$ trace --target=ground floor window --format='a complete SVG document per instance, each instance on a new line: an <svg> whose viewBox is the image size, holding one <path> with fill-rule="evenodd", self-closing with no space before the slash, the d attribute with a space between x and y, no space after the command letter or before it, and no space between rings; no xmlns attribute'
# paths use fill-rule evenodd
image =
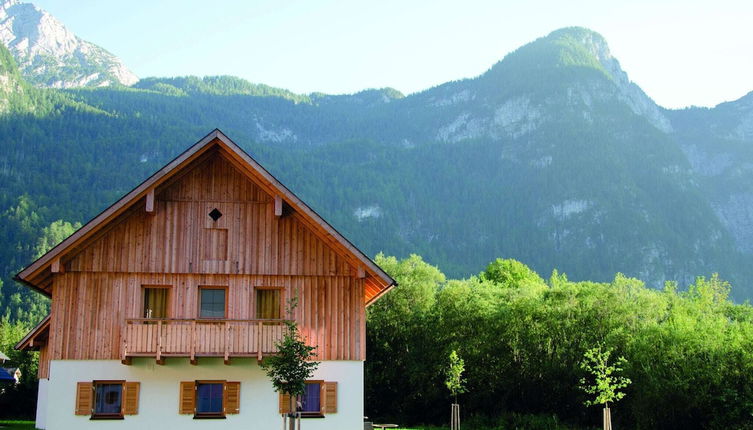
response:
<svg viewBox="0 0 753 430"><path fill-rule="evenodd" d="M297 410L303 417L315 417L319 418L323 417L327 414L337 413L338 395L337 382L333 381L310 380L305 382L305 387L303 395L297 398L297 402L293 402ZM287 413L291 412L291 399L290 395L281 393L279 396L279 413Z"/></svg>
<svg viewBox="0 0 753 430"><path fill-rule="evenodd" d="M94 419L121 419L126 415L134 415L138 413L140 382L113 380L97 380L93 381L79 382L76 385L75 415L87 415Z"/></svg>
<svg viewBox="0 0 753 430"><path fill-rule="evenodd" d="M196 416L213 416L224 415L223 401L224 387L224 383L220 382L196 382Z"/></svg>
<svg viewBox="0 0 753 430"><path fill-rule="evenodd" d="M94 395L94 407L92 413L92 418L119 418L123 417L122 408L123 381L93 381Z"/></svg>
<svg viewBox="0 0 753 430"><path fill-rule="evenodd" d="M240 405L240 382L235 382L219 380L198 380L194 381L185 381L180 383L180 414L191 414L196 418L224 418L226 414L238 414Z"/></svg>
<svg viewBox="0 0 753 430"><path fill-rule="evenodd" d="M301 402L301 409L302 415L321 415L322 411L321 406L321 381L307 381L305 387L305 391L300 400Z"/></svg>

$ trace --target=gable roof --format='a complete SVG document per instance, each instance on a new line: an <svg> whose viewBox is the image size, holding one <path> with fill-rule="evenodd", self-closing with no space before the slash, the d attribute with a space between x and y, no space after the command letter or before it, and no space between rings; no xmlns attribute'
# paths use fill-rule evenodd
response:
<svg viewBox="0 0 753 430"><path fill-rule="evenodd" d="M14 350L38 350L40 346L39 342L34 342L41 339L44 343L49 334L50 320L50 316L49 314L41 321L23 338L14 346Z"/></svg>
<svg viewBox="0 0 753 430"><path fill-rule="evenodd" d="M271 195L280 197L294 211L300 214L303 221L316 234L337 251L353 266L362 268L366 277L365 288L365 301L368 306L397 283L392 278L286 187L240 147L219 130L216 129L189 148L101 213L95 217L66 239L17 274L14 279L50 297L51 269L53 262L62 263L67 254L89 242L112 221L146 197L148 193L174 176L195 160L212 149L218 149L230 160L232 164L259 186Z"/></svg>

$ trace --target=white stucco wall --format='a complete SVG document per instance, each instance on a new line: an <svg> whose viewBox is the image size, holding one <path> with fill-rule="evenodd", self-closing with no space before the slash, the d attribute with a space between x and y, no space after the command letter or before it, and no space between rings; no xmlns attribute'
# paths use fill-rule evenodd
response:
<svg viewBox="0 0 753 430"><path fill-rule="evenodd" d="M201 358L198 365L192 366L186 358L167 359L165 365L157 365L154 359L134 359L132 365L126 366L115 360L56 360L51 362L49 381L46 385L47 402L46 417L38 418L37 425L46 422L47 430L116 429L144 430L187 429L227 429L260 430L279 429L283 426L278 410L278 395L273 390L271 383L254 359L234 359L231 365L224 365L222 359ZM318 379L338 382L338 412L325 417L304 419L301 430L361 430L363 426L364 403L363 392L363 361L325 361L320 364L312 379ZM88 416L74 416L76 383L91 380L121 379L141 383L138 415L127 415L124 420L90 420ZM192 415L179 415L179 382L199 379L241 381L240 413L216 420L195 420Z"/></svg>
<svg viewBox="0 0 753 430"><path fill-rule="evenodd" d="M41 429L46 429L46 419L48 400L48 379L39 379L38 390L38 394L36 416L36 428Z"/></svg>

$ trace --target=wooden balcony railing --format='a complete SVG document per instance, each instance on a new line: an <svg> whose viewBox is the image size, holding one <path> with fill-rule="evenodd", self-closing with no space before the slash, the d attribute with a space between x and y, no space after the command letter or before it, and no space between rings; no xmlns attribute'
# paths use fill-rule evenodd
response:
<svg viewBox="0 0 753 430"><path fill-rule="evenodd" d="M155 357L158 363L163 364L166 357L189 357L195 365L197 357L223 357L228 364L231 357L255 357L260 361L264 355L275 354L276 344L282 337L286 327L283 320L259 320L171 319L127 319L123 339L122 361L129 365L131 357Z"/></svg>

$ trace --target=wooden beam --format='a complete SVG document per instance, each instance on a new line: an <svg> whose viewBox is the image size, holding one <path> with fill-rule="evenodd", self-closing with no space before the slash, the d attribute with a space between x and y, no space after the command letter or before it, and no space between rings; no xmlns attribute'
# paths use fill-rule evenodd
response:
<svg viewBox="0 0 753 430"><path fill-rule="evenodd" d="M160 358L156 359L156 364L159 365L165 365L165 358Z"/></svg>
<svg viewBox="0 0 753 430"><path fill-rule="evenodd" d="M198 358L194 356L190 358L190 364L196 366L194 365L198 365Z"/></svg>
<svg viewBox="0 0 753 430"><path fill-rule="evenodd" d="M64 271L64 266L61 262L59 257L52 261L50 268L52 273L63 273Z"/></svg>
<svg viewBox="0 0 753 430"><path fill-rule="evenodd" d="M146 212L151 215L155 215L155 192L154 188L151 188L148 192L146 196Z"/></svg>
<svg viewBox="0 0 753 430"><path fill-rule="evenodd" d="M283 202L282 198L278 195L275 195L274 200L274 213L276 217L281 217L283 213Z"/></svg>
<svg viewBox="0 0 753 430"><path fill-rule="evenodd" d="M121 362L124 365L128 365L129 367L132 363L132 358L130 357L126 357L122 359Z"/></svg>

